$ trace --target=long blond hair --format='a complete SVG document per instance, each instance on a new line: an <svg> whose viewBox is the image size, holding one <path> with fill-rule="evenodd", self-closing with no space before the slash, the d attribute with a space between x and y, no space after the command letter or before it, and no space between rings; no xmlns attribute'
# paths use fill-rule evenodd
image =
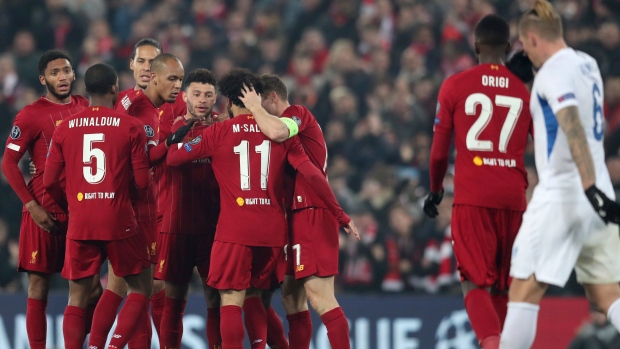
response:
<svg viewBox="0 0 620 349"><path fill-rule="evenodd" d="M561 17L554 9L551 3L546 0L536 0L532 8L526 11L522 16L519 23L519 31L521 35L531 31L535 32L544 39L552 41L562 38L563 34L563 29Z"/></svg>

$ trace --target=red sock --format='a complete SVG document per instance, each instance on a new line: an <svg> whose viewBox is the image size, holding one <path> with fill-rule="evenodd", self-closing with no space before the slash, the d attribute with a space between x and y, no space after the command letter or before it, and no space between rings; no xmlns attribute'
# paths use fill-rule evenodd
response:
<svg viewBox="0 0 620 349"><path fill-rule="evenodd" d="M484 289L479 288L468 292L465 297L465 307L472 327L480 343L489 337L495 336L499 336L501 331L500 322L492 302L490 293Z"/></svg>
<svg viewBox="0 0 620 349"><path fill-rule="evenodd" d="M160 348L181 348L181 340L183 332L183 315L186 304L186 300L178 300L166 297L165 300L164 310L161 324L160 322L161 329L160 344Z"/></svg>
<svg viewBox="0 0 620 349"><path fill-rule="evenodd" d="M209 308L207 311L207 316L206 331L208 342L208 349L217 349L222 343L222 339L220 329L220 308Z"/></svg>
<svg viewBox="0 0 620 349"><path fill-rule="evenodd" d="M289 335L290 347L293 348L307 349L310 347L312 332L312 323L310 314L310 310L304 311L292 314L286 316L289 324Z"/></svg>
<svg viewBox="0 0 620 349"><path fill-rule="evenodd" d="M144 295L137 293L130 293L127 297L125 303L121 309L118 317L118 321L111 340L108 347L110 349L122 348L126 345L138 326L139 326L139 319L143 318L143 313L148 311L149 298Z"/></svg>
<svg viewBox="0 0 620 349"><path fill-rule="evenodd" d="M97 304L89 304L86 310L85 317L85 334L87 334L91 332L93 316L94 316L94 312Z"/></svg>
<svg viewBox="0 0 620 349"><path fill-rule="evenodd" d="M289 344L286 338L282 322L280 318L271 305L266 311L267 315L267 343L271 349L289 349Z"/></svg>
<svg viewBox="0 0 620 349"><path fill-rule="evenodd" d="M252 349L266 349L267 331L267 315L264 306L260 297L250 297L245 300L243 308L245 325L247 330Z"/></svg>
<svg viewBox="0 0 620 349"><path fill-rule="evenodd" d="M493 305L498 316L500 321L500 328L504 328L503 327L507 313L507 311L508 295L504 294L496 294L498 295L493 295L492 298Z"/></svg>
<svg viewBox="0 0 620 349"><path fill-rule="evenodd" d="M329 341L332 349L350 349L349 325L344 313L340 307L338 307L325 313L320 317L326 327Z"/></svg>
<svg viewBox="0 0 620 349"><path fill-rule="evenodd" d="M103 349L107 340L107 337L114 323L117 314L118 308L122 302L123 298L111 291L105 290L98 302L93 315L92 326L89 341L89 349L92 345L96 349Z"/></svg>
<svg viewBox="0 0 620 349"><path fill-rule="evenodd" d="M30 346L31 349L46 349L47 322L46 315L46 311L47 301L30 298L27 299L26 322L27 334Z"/></svg>
<svg viewBox="0 0 620 349"><path fill-rule="evenodd" d="M164 306L165 300L165 289L155 294L151 297L151 313L154 325L158 336L161 336L161 330L160 325L163 313Z"/></svg>
<svg viewBox="0 0 620 349"><path fill-rule="evenodd" d="M75 306L67 306L65 309L63 321L63 328L64 344L66 349L82 349L84 345L85 333L85 318L86 310Z"/></svg>
<svg viewBox="0 0 620 349"><path fill-rule="evenodd" d="M242 316L242 311L241 307L231 305L220 307L220 326L222 341L222 349L243 349L244 331Z"/></svg>
<svg viewBox="0 0 620 349"><path fill-rule="evenodd" d="M136 328L128 343L128 349L142 349L151 348L152 331L151 320L148 311L148 306L147 311L141 314Z"/></svg>

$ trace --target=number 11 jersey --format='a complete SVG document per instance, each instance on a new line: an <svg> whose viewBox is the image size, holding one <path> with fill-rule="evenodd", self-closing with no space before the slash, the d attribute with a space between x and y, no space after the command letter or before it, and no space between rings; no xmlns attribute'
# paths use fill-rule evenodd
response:
<svg viewBox="0 0 620 349"><path fill-rule="evenodd" d="M529 108L529 94L523 83L504 66L495 64L482 64L452 76L443 83L439 93L434 129L435 133L442 133L449 136L454 132L456 153L454 183L455 190L454 204L524 211L526 206L527 175L524 165L524 154L526 149L528 136L532 129L532 120Z"/></svg>

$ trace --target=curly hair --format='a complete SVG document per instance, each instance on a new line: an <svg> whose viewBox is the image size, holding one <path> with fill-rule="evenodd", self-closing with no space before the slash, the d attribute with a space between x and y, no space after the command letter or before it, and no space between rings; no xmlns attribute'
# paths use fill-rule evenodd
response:
<svg viewBox="0 0 620 349"><path fill-rule="evenodd" d="M190 84L194 82L204 84L209 84L215 87L217 86L216 79L214 75L210 70L203 68L199 68L193 70L184 77L183 84L183 89L186 93Z"/></svg>
<svg viewBox="0 0 620 349"><path fill-rule="evenodd" d="M71 59L69 55L65 52L61 50L49 50L44 53L41 57L38 63L38 67L39 75L45 75L45 71L49 63L57 59L65 59L72 65Z"/></svg>
<svg viewBox="0 0 620 349"><path fill-rule="evenodd" d="M233 104L239 107L246 108L239 98L244 84L249 87L253 87L257 93L262 94L264 91L263 83L260 78L249 70L244 68L235 68L219 79L218 87L221 94L228 98Z"/></svg>

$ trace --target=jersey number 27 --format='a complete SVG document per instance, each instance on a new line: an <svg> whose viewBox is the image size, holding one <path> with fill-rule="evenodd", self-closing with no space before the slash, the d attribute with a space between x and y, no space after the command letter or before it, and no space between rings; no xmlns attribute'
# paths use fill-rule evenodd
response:
<svg viewBox="0 0 620 349"><path fill-rule="evenodd" d="M472 151L493 151L494 147L493 142L489 140L480 140L479 136L488 125L492 117L494 106L510 108L500 133L499 144L499 151L505 153L511 136L515 127L523 107L523 100L519 98L500 95L496 95L494 103L487 95L480 93L474 93L467 98L465 104L465 111L467 115L476 115L476 107L481 104L481 111L478 118L471 127L466 136L466 144L468 149Z"/></svg>

